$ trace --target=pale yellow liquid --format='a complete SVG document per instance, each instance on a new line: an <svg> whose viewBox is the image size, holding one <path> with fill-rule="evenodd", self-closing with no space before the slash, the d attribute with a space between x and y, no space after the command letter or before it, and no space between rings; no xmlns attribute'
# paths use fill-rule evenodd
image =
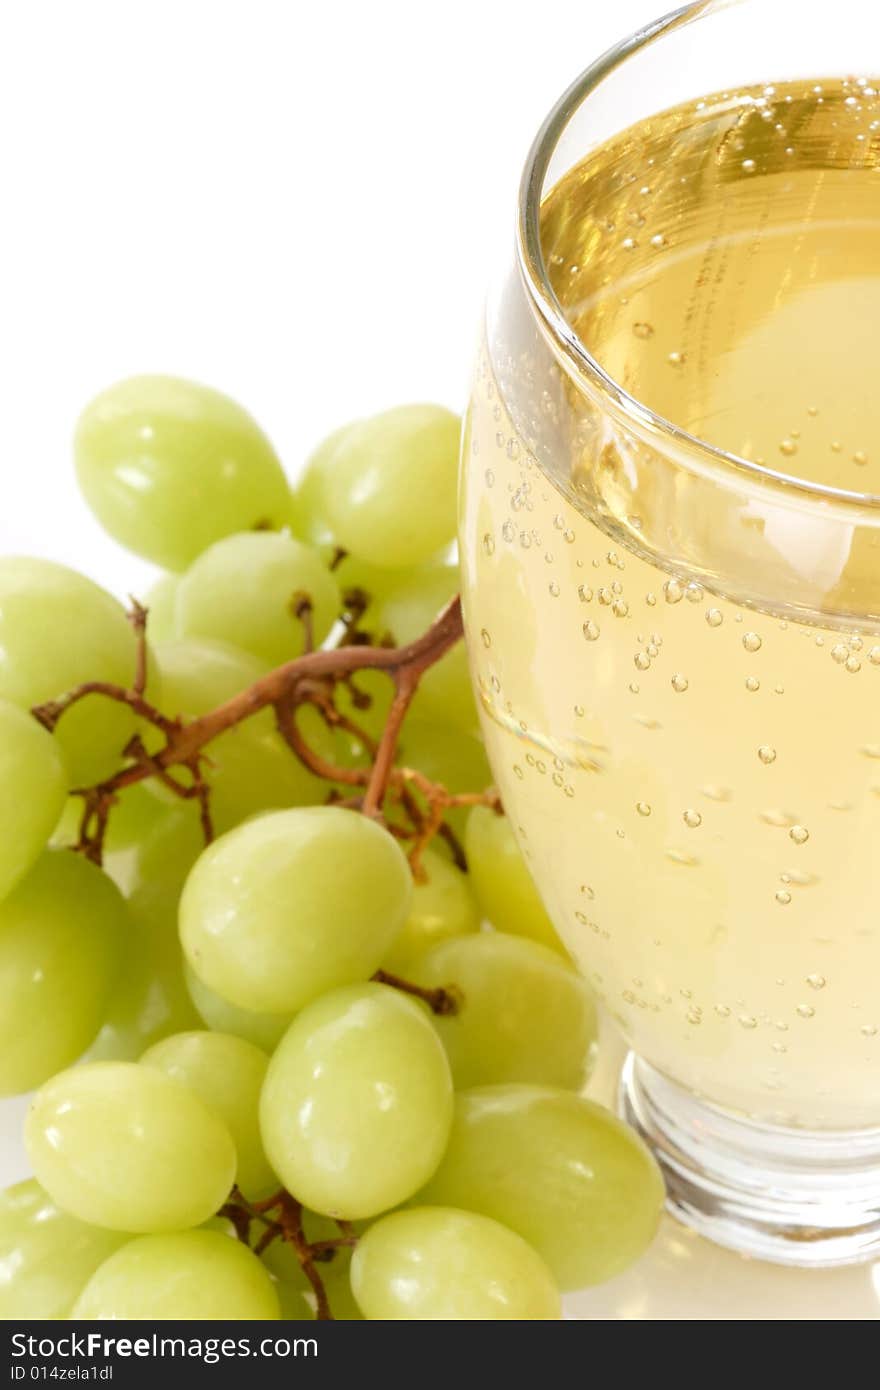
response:
<svg viewBox="0 0 880 1390"><path fill-rule="evenodd" d="M613 525L615 492L598 474L624 465L557 425L567 395L540 395L525 348L499 362L490 342L476 381L467 443L462 544L469 639L492 762L506 808L560 932L638 1053L675 1079L715 1102L766 1120L814 1128L880 1125L880 634L875 620L860 621L859 580L874 551L836 561L855 621L790 609L773 599L744 606L711 563L712 529L700 541L709 556L698 572L676 552L646 558L639 534L673 535L686 495L642 479L631 529ZM545 257L568 317L601 365L641 402L708 442L788 474L861 493L880 490L880 102L866 83L813 82L712 98L649 121L575 168L547 198L543 218ZM544 414L555 426L535 425L545 454L511 421ZM821 548L808 529L800 565ZM758 518L758 540L771 547L773 530ZM565 479L586 484L563 496Z"/></svg>

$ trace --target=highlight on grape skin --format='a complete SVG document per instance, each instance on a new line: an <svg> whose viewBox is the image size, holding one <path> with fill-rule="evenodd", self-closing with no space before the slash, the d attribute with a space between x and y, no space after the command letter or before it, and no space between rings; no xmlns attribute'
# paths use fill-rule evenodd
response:
<svg viewBox="0 0 880 1390"><path fill-rule="evenodd" d="M558 1319L560 1290L611 1277L643 1252L655 1228L663 1195L653 1160L620 1121L580 1095L596 1052L596 1009L543 908L491 781L461 635L454 533L459 421L441 406L407 406L344 426L314 451L298 484L290 485L267 438L248 413L218 392L173 378L131 378L97 397L78 424L75 461L85 496L114 538L166 568L132 612L90 580L48 560L0 559L0 769L15 814L0 844L0 1092L34 1089L24 1130L32 1177L0 1194L0 1317L48 1319ZM560 1176L566 1162L582 1174L572 1186Z"/></svg>

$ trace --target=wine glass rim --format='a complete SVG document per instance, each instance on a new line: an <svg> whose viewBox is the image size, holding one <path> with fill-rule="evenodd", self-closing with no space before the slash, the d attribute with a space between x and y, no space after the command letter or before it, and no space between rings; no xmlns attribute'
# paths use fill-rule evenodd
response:
<svg viewBox="0 0 880 1390"><path fill-rule="evenodd" d="M517 233L518 264L530 299L552 340L579 372L605 399L613 402L627 421L638 429L650 428L656 435L679 446L711 472L749 477L754 481L809 498L863 509L880 507L880 494L840 488L808 480L749 460L706 441L656 411L626 390L599 362L569 322L552 284L544 256L540 228L540 213L547 170L560 139L573 116L596 88L625 62L657 39L718 9L739 6L744 0L695 0L653 20L608 49L575 79L546 117L533 142L526 161L520 185Z"/></svg>

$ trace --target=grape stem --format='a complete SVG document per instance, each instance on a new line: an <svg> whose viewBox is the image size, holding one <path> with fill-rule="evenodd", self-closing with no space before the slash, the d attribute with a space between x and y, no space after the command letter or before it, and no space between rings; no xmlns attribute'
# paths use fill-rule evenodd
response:
<svg viewBox="0 0 880 1390"><path fill-rule="evenodd" d="M138 641L132 687L92 680L31 711L51 733L68 710L85 698L99 696L124 705L163 736L165 744L151 754L137 734L123 750L125 764L98 785L73 789L84 803L79 839L74 848L100 865L110 813L122 790L153 777L180 798L196 801L206 842L213 838L206 747L215 739L264 709L272 708L279 732L296 756L318 777L353 791L339 802L385 822L392 833L411 840L410 861L416 878L420 878L423 851L437 833L446 834L461 865L464 857L444 818L450 808L478 804L501 806L495 790L454 795L413 768L394 766L400 729L424 672L442 658L463 636L460 598L454 598L420 638L401 647L370 644L350 622L340 646L311 650L311 604L306 594L295 595L296 614L304 624L306 649L302 655L274 669L208 713L192 719L168 718L147 697L147 610L135 601L129 616ZM396 687L387 721L377 743L336 708L333 696L337 683L350 683L355 672L368 669L384 671ZM369 767L336 766L309 747L297 723L297 709L311 704L331 729L344 729L360 741L371 759ZM387 821L383 807L389 796L402 808L411 825L403 827ZM425 801L424 812L415 793ZM355 616L360 604L350 605Z"/></svg>
<svg viewBox="0 0 880 1390"><path fill-rule="evenodd" d="M316 1265L333 1259L338 1249L356 1246L358 1237L349 1222L339 1221L340 1236L336 1239L309 1242L304 1232L302 1204L283 1188L269 1197L256 1202L247 1200L238 1187L234 1187L229 1199L218 1214L231 1222L239 1240L259 1255L275 1240L280 1238L294 1250L300 1265L314 1292L316 1304L316 1320L334 1320L324 1284ZM251 1247L251 1227L256 1221L265 1227L255 1245Z"/></svg>
<svg viewBox="0 0 880 1390"><path fill-rule="evenodd" d="M428 1005L436 1016L448 1016L456 1014L459 1010L461 999L460 991L453 985L433 988L424 987L397 975L380 969L373 974L372 980L386 985L420 999Z"/></svg>

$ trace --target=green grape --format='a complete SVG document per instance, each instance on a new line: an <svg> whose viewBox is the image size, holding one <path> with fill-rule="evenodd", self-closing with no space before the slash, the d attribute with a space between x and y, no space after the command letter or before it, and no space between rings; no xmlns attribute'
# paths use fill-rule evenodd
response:
<svg viewBox="0 0 880 1390"><path fill-rule="evenodd" d="M247 650L273 668L300 655L305 647L305 625L297 613L298 600L307 595L312 602L312 626L315 643L323 641L341 609L338 584L318 553L285 533L257 532L226 537L205 551L179 580L175 616L180 634L218 639Z"/></svg>
<svg viewBox="0 0 880 1390"><path fill-rule="evenodd" d="M336 543L378 567L399 568L421 563L454 538L456 527L456 505L460 420L450 412L435 405L407 405L351 425L332 446L313 459L309 472L316 474L314 512L321 515Z"/></svg>
<svg viewBox="0 0 880 1390"><path fill-rule="evenodd" d="M273 1013L292 1013L328 989L367 978L375 972L409 912L412 895L412 875L400 845L380 825L356 812L332 807L314 807L269 813L239 827L204 850L186 882L180 905L180 929L184 952L193 971L209 989L245 1009Z"/></svg>
<svg viewBox="0 0 880 1390"><path fill-rule="evenodd" d="M0 1321L64 1319L83 1286L100 1264L128 1238L118 1233L87 1225L58 1209L35 1180L31 1179L17 1184L0 1193Z"/></svg>
<svg viewBox="0 0 880 1390"><path fill-rule="evenodd" d="M351 1282L357 1302L369 1320L558 1320L561 1316L560 1298L551 1273L539 1255L518 1235L497 1222L471 1212L439 1207L419 1207L386 1215L362 1237L352 1259Z"/></svg>
<svg viewBox="0 0 880 1390"><path fill-rule="evenodd" d="M656 1232L664 1202L664 1186L655 1160L635 1133L600 1105L561 1089L518 1085L481 1087L458 1094L449 1146L437 1171L421 1195L421 1201L465 1208L489 1216L516 1231L543 1256L563 1291L597 1283L613 1278L644 1252Z"/></svg>
<svg viewBox="0 0 880 1390"><path fill-rule="evenodd" d="M5 816L0 844L0 899L29 871L44 848L64 806L66 783L65 767L57 745L51 736L31 716L0 698L0 783L7 806L15 812Z"/></svg>
<svg viewBox="0 0 880 1390"><path fill-rule="evenodd" d="M141 1064L154 1067L190 1087L225 1122L236 1148L237 1156L236 1183L248 1197L260 1197L278 1184L264 1153L259 1130L259 1099L269 1060L267 1054L254 1045L236 1036L216 1032L191 1031L170 1036L149 1048L141 1058Z"/></svg>
<svg viewBox="0 0 880 1390"><path fill-rule="evenodd" d="M173 1321L186 1320L250 1321L277 1320L280 1312L276 1288L255 1254L240 1242L215 1231L198 1230L171 1234L149 1234L130 1241L103 1263L86 1285L71 1312L71 1320Z"/></svg>
<svg viewBox="0 0 880 1390"><path fill-rule="evenodd" d="M127 926L124 899L107 875L86 860L63 850L46 851L26 877L0 905L0 1095L19 1094L39 1085L60 1068L72 1064L92 1040L101 1024L120 965Z"/></svg>
<svg viewBox="0 0 880 1390"><path fill-rule="evenodd" d="M176 599L178 583L177 575L166 573L157 580L145 595L144 604L148 611L147 632L152 643L169 641L176 636Z"/></svg>
<svg viewBox="0 0 880 1390"><path fill-rule="evenodd" d="M286 745L275 728L272 713L267 708L211 742L205 774L211 788L211 813L215 831L220 834L261 811L322 800L326 789ZM160 643L155 650L161 684L161 708L170 717L203 715L235 696L265 674L267 667L250 653L212 639L194 638ZM308 706L297 713L297 722L311 749L330 760L334 752L334 738L315 709ZM157 782L150 784L151 794L168 805L176 801L175 794Z"/></svg>
<svg viewBox="0 0 880 1390"><path fill-rule="evenodd" d="M171 1034L200 1027L200 1019L194 1009L184 977L177 922L179 896L187 874L204 846L204 839L192 806L176 806L171 812L151 797L158 816L132 850L127 868L128 907L132 925L127 947L125 970L116 985L104 1023L88 1053L88 1060L137 1060L148 1046Z"/></svg>
<svg viewBox="0 0 880 1390"><path fill-rule="evenodd" d="M398 586L376 601L374 622L380 632L391 634L397 647L414 641L424 634L441 611L459 590L459 566L435 564L421 568L406 576ZM478 719L464 642L459 641L442 659L427 670L421 679L414 709L422 720L435 720L471 731L477 730Z"/></svg>
<svg viewBox="0 0 880 1390"><path fill-rule="evenodd" d="M373 1216L409 1198L439 1164L448 1136L452 1105L452 1086L446 1055L428 1018L412 1000L383 985L367 984L333 991L308 1006L294 1021L271 1060L261 1102L261 1128L268 1158L288 1189L313 1209L341 1218L355 1219Z"/></svg>
<svg viewBox="0 0 880 1390"><path fill-rule="evenodd" d="M464 998L458 1014L435 1019L458 1088L506 1082L545 1084L580 1090L586 1082L594 1060L597 1034L595 1006L585 981L558 954L531 941L491 931L445 941L411 964L407 974L415 983L431 988L454 983Z"/></svg>
<svg viewBox="0 0 880 1390"><path fill-rule="evenodd" d="M291 1023L293 1014L264 1013L243 1009L230 1003L204 985L187 965L184 966L184 977L192 1002L201 1019L210 1029L242 1038L269 1053L273 1051Z"/></svg>
<svg viewBox="0 0 880 1390"><path fill-rule="evenodd" d="M478 931L480 916L470 889L467 876L445 858L429 849L421 856L425 879L415 882L411 910L398 936L383 959L383 968L393 973L405 974L408 967L428 950L443 941Z"/></svg>
<svg viewBox="0 0 880 1390"><path fill-rule="evenodd" d="M400 765L412 767L454 793L480 792L492 784L493 780L481 739L459 728L425 723L416 718L408 718L404 723L396 761ZM459 808L447 813L446 818L459 836L464 836L468 818L468 808Z"/></svg>
<svg viewBox="0 0 880 1390"><path fill-rule="evenodd" d="M0 556L0 696L25 710L56 698L86 681L103 681L128 687L134 674L136 644L123 608L116 600L83 575L44 559ZM61 718L55 735L65 755L71 785L91 785L114 772L121 763L122 751L135 729L135 718L127 707L94 694L75 705Z"/></svg>
<svg viewBox="0 0 880 1390"><path fill-rule="evenodd" d="M364 1316L356 1304L351 1288L348 1266L337 1268L335 1260L332 1264L319 1264L320 1276L331 1312L334 1320L364 1320ZM278 1281L275 1286L281 1308L281 1318L288 1320L315 1320L318 1300L311 1286L304 1278L301 1282L289 1283Z"/></svg>
<svg viewBox="0 0 880 1390"><path fill-rule="evenodd" d="M139 376L114 384L88 404L77 424L74 445L77 479L87 502L105 529L123 546L169 570L182 571L205 549L225 536L256 527L277 527L285 524L289 503L288 484L272 446L250 415L229 397L204 386L173 377Z"/></svg>
<svg viewBox="0 0 880 1390"><path fill-rule="evenodd" d="M92 1062L58 1074L41 1088L31 1104L25 1124L25 1145L36 1176L56 1204L82 1220L111 1229L140 1233L178 1230L202 1223L222 1205L232 1187L236 1163L235 1147L227 1128L193 1091L158 1071L127 1062Z"/></svg>
<svg viewBox="0 0 880 1390"><path fill-rule="evenodd" d="M328 562L332 561L337 543L327 518L323 497L326 475L332 468L332 461L337 447L352 425L346 425L337 429L319 443L309 456L301 474L291 491L290 509L288 514L291 530L296 537L322 552Z"/></svg>
<svg viewBox="0 0 880 1390"><path fill-rule="evenodd" d="M480 908L493 925L503 932L531 938L567 956L540 898L525 861L517 845L509 820L491 809L477 806L471 809L466 822L465 845L471 882Z"/></svg>

